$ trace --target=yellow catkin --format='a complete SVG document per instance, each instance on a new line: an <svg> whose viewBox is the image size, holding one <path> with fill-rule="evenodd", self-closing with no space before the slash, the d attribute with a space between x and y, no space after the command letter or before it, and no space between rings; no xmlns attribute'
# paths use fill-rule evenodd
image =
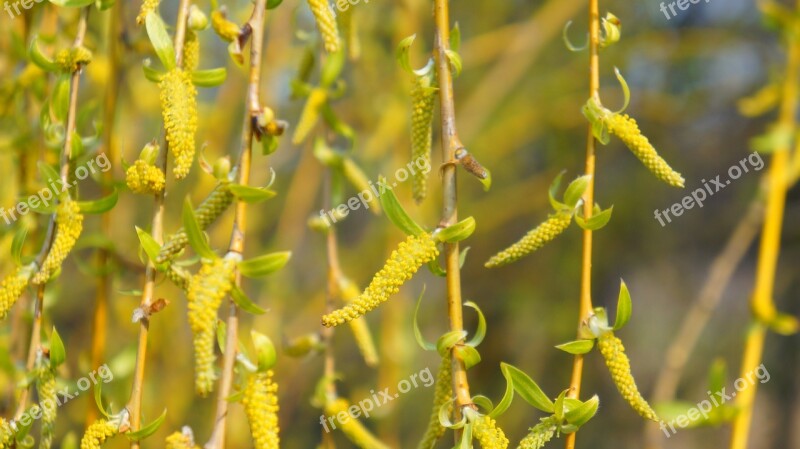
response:
<svg viewBox="0 0 800 449"><path fill-rule="evenodd" d="M200 447L196 445L190 428L184 427L183 432L175 432L168 436L165 441L166 449L200 449Z"/></svg>
<svg viewBox="0 0 800 449"><path fill-rule="evenodd" d="M377 366L379 362L379 358L372 334L365 318L361 317L349 322L349 325L358 347L365 361L368 366ZM357 299L360 293L356 284L348 279L345 279L340 282L340 294L342 299L345 303L349 303Z"/></svg>
<svg viewBox="0 0 800 449"><path fill-rule="evenodd" d="M222 183L217 186L203 201L194 211L198 225L203 230L207 229L230 205L234 199L227 183ZM184 229L181 228L176 232L167 237L156 259L156 264L162 264L171 260L176 256L185 248L188 243L188 237Z"/></svg>
<svg viewBox="0 0 800 449"><path fill-rule="evenodd" d="M139 159L126 170L126 185L133 193L142 194L157 194L164 190L165 184L165 177L163 172L157 167L148 163L143 160Z"/></svg>
<svg viewBox="0 0 800 449"><path fill-rule="evenodd" d="M224 12L220 10L216 10L211 13L211 23L214 30L224 41L231 42L238 38L241 31L240 27L236 24L228 20Z"/></svg>
<svg viewBox="0 0 800 449"><path fill-rule="evenodd" d="M473 423L473 437L478 440L482 449L507 449L509 442L504 433L497 425L494 419L486 415L480 415Z"/></svg>
<svg viewBox="0 0 800 449"><path fill-rule="evenodd" d="M617 136L650 171L658 178L672 186L677 187L684 187L684 180L680 173L671 168L665 160L659 156L656 150L646 137L641 133L635 120L626 114L612 114L605 120L609 133Z"/></svg>
<svg viewBox="0 0 800 449"><path fill-rule="evenodd" d="M643 417L654 421L658 421L657 415L647 402L642 396L637 387L631 371L630 362L627 356L623 345L620 339L616 337L611 332L607 332L598 337L598 346L617 388L623 397L631 406L636 411Z"/></svg>
<svg viewBox="0 0 800 449"><path fill-rule="evenodd" d="M354 12L356 8L347 8L346 10L341 12L338 16L340 20L342 32L346 45L348 58L352 61L356 61L360 59L362 49L359 37L359 25Z"/></svg>
<svg viewBox="0 0 800 449"><path fill-rule="evenodd" d="M56 227L55 236L50 249L41 267L32 279L32 283L37 284L41 284L47 281L51 276L62 264L74 246L82 231L83 216L80 212L78 204L74 201L67 198L58 205L55 218Z"/></svg>
<svg viewBox="0 0 800 449"><path fill-rule="evenodd" d="M488 268L492 268L497 267L511 263L539 249L562 233L568 227L571 222L572 214L565 212L560 212L550 216L547 220L529 232L521 239L511 246L490 258L484 265Z"/></svg>
<svg viewBox="0 0 800 449"><path fill-rule="evenodd" d="M273 372L269 369L267 372L253 374L248 378L242 401L250 427L255 449L279 449L278 399L277 394L278 386L273 380Z"/></svg>
<svg viewBox="0 0 800 449"><path fill-rule="evenodd" d="M432 142L433 116L436 90L432 85L433 75L416 76L411 93L412 102L411 125L411 150L412 162L417 166L430 167ZM427 173L417 169L412 176L412 190L414 199L419 203L427 196Z"/></svg>
<svg viewBox="0 0 800 449"><path fill-rule="evenodd" d="M29 283L32 273L30 266L18 267L16 272L4 278L0 286L0 319L4 319L21 295Z"/></svg>
<svg viewBox="0 0 800 449"><path fill-rule="evenodd" d="M555 418L551 416L547 418L543 418L540 423L530 429L529 434L521 440L518 449L539 449L543 448L545 444L551 440L555 434L557 429Z"/></svg>
<svg viewBox="0 0 800 449"><path fill-rule="evenodd" d="M42 411L41 422L41 437L39 449L48 449L51 447L54 434L57 409L57 397L55 373L48 367L40 369L36 384L40 407Z"/></svg>
<svg viewBox="0 0 800 449"><path fill-rule="evenodd" d="M356 446L362 449L390 449L375 436L359 421L348 413L349 403L345 400L340 398L328 402L325 407L326 420L329 416L334 423L330 423L331 420L326 421L331 427L340 429L351 442ZM344 418L340 420L337 416Z"/></svg>
<svg viewBox="0 0 800 449"><path fill-rule="evenodd" d="M324 316L322 320L323 325L329 327L343 324L362 316L377 307L399 291L400 286L414 275L420 267L434 259L439 253L434 239L430 234L425 233L419 236L408 236L391 255L381 270L376 274L367 288L357 299L342 308Z"/></svg>
<svg viewBox="0 0 800 449"><path fill-rule="evenodd" d="M104 420L96 421L88 427L81 441L80 449L99 449L105 442L109 438L117 434L118 430L117 425L116 425Z"/></svg>
<svg viewBox="0 0 800 449"><path fill-rule="evenodd" d="M451 360L450 351L442 359L434 386L434 399L428 426L418 446L418 449L432 449L438 440L444 435L446 428L441 425L439 418L440 408L452 398L452 379Z"/></svg>
<svg viewBox="0 0 800 449"><path fill-rule="evenodd" d="M0 418L0 449L9 449L13 446L14 440L14 430L9 422L2 418Z"/></svg>
<svg viewBox="0 0 800 449"><path fill-rule="evenodd" d="M317 27L323 40L325 50L330 53L334 53L340 50L341 46L341 42L334 14L327 0L308 0L308 3L317 23Z"/></svg>
<svg viewBox="0 0 800 449"><path fill-rule="evenodd" d="M92 59L92 53L88 48L81 46L71 48L62 50L57 53L55 57L55 61L59 66L63 72L71 73L79 70L81 67L90 63Z"/></svg>
<svg viewBox="0 0 800 449"><path fill-rule="evenodd" d="M189 73L180 68L174 68L166 73L160 82L162 112L167 141L175 159L175 164L173 168L173 173L177 179L182 179L189 173L195 153L195 135L197 128L197 107L196 98L197 92L192 82Z"/></svg>
<svg viewBox="0 0 800 449"><path fill-rule="evenodd" d="M302 143L313 129L319 119L322 106L327 100L327 91L322 88L314 88L311 91L304 107L292 138L292 143L295 145Z"/></svg>
<svg viewBox="0 0 800 449"><path fill-rule="evenodd" d="M146 17L150 12L154 12L158 7L160 3L160 0L143 0L140 9L138 16L137 14L136 23L141 26L145 21Z"/></svg>
<svg viewBox="0 0 800 449"><path fill-rule="evenodd" d="M232 259L225 259L217 258L210 262L204 262L199 272L190 279L187 288L188 310L188 319L194 338L195 362L195 386L198 394L205 396L213 390L213 386L216 376L214 370L215 352L214 354L215 332L218 310L225 296L232 288L235 263Z"/></svg>
<svg viewBox="0 0 800 449"><path fill-rule="evenodd" d="M189 29L186 32L186 36L183 47L183 67L184 71L191 72L197 70L199 65L200 49L198 37L197 33Z"/></svg>

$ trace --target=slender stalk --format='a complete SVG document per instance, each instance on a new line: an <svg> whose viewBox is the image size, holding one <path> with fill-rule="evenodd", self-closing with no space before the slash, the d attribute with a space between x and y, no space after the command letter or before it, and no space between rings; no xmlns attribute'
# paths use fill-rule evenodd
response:
<svg viewBox="0 0 800 449"><path fill-rule="evenodd" d="M136 362L130 399L126 406L130 419L130 427L132 431L139 430L141 423L141 412L149 329L149 318L142 318L139 323L139 334L137 348ZM177 16L174 47L176 56L176 65L181 68L183 59L183 51L190 0L180 0ZM158 244L163 244L163 226L165 189L154 196L154 210L151 225L151 234ZM148 309L153 300L155 285L156 269L152 261L147 261L145 273L145 279L139 307L144 310ZM166 174L169 147L165 137L156 161L157 168ZM131 441L131 449L138 449L140 446L138 441Z"/></svg>
<svg viewBox="0 0 800 449"><path fill-rule="evenodd" d="M339 291L338 283L342 276L338 254L338 244L336 234L335 226L332 225L328 231L326 237L328 270L327 271L327 286L325 310L326 314L332 313L335 309L333 301L335 292ZM335 331L335 327L328 327L322 326L321 334L325 344L324 375L329 381L335 377L335 358L333 344L333 338ZM333 174L330 169L325 169L324 204L324 210L330 210L331 204L332 178ZM329 398L336 398L336 386L334 382L330 381L326 383L326 392Z"/></svg>
<svg viewBox="0 0 800 449"><path fill-rule="evenodd" d="M755 370L761 362L764 343L767 330L766 322L774 317L776 313L773 297L774 281L780 249L782 224L788 183L787 174L790 152L788 143L774 150L768 175L768 190L753 293L751 299L751 308L754 320L748 332L741 367L740 377L744 378ZM798 103L797 97L798 93L797 77L800 72L800 44L795 38L788 38L788 59L777 125L793 134L796 128L795 114ZM757 385L754 384L737 394L736 404L740 410L734 420L730 448L735 449L745 449L747 445ZM796 4L796 9L800 12L800 0Z"/></svg>
<svg viewBox="0 0 800 449"><path fill-rule="evenodd" d="M590 73L589 91L592 98L597 98L599 94L599 53L600 31L599 0L589 0L589 47L590 59L589 63ZM581 274L581 280L578 327L588 318L592 311L591 283L592 253L593 232L589 230L583 230L583 240ZM588 219L592 214L594 202L595 168L595 158L596 142L590 124L588 131L586 144L585 175L589 175L589 182L583 197L583 214ZM581 386L584 361L584 355L575 355L568 396L574 398L579 398ZM565 449L574 449L575 445L577 432L566 435L565 444Z"/></svg>
<svg viewBox="0 0 800 449"><path fill-rule="evenodd" d="M434 54L439 91L441 132L442 161L455 161L455 151L463 147L457 133L455 113L452 75L449 60L446 53L449 49L449 35L450 25L448 0L434 0L435 31ZM448 312L451 332L463 330L463 317L458 243L444 243ZM455 164L444 164L442 171L442 190L443 194L442 217L439 226L445 227L457 223L457 177ZM461 409L467 406L473 406L471 398L466 369L464 361L453 351L452 364L452 372L453 392L456 399L455 404L456 420L460 419ZM456 431L456 441L460 440L460 431Z"/></svg>
<svg viewBox="0 0 800 449"><path fill-rule="evenodd" d="M266 7L266 0L257 0L247 26L252 29L251 42L249 78L246 108L239 161L236 165L239 185L248 185L250 178L253 136L255 131L254 122L261 111L259 96L259 88L261 73L261 60L264 32L264 22ZM233 370L237 351L239 315L238 308L233 301L230 301L226 329L226 338L222 376L219 384L214 427L210 438L204 449L222 449L225 445L226 421L233 376ZM228 252L243 254L245 237L247 203L237 199L235 209L235 215ZM235 275L235 286L241 286L241 275L237 271Z"/></svg>
<svg viewBox="0 0 800 449"><path fill-rule="evenodd" d="M79 90L81 69L71 72L70 79L70 92L64 144L60 156L60 181L65 185L69 184L69 180L72 140L76 124L77 112L77 102ZM30 341L26 365L26 369L29 373L34 367L37 353L40 349L41 341L41 332L44 306L43 302L46 283L42 283L37 287ZM47 233L42 248L36 259L36 265L41 266L51 249L55 234L56 222L55 222L56 213L50 217ZM86 7L81 12L73 45L77 47L82 46L86 33L90 8ZM25 388L21 394L15 415L17 419L21 417L25 410L30 393L30 388Z"/></svg>

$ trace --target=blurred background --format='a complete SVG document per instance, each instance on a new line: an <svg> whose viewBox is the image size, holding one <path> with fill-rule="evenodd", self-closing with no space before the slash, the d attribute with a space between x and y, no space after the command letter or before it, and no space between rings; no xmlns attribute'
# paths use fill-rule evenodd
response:
<svg viewBox="0 0 800 449"><path fill-rule="evenodd" d="M781 77L786 56L777 33L766 25L753 1L715 0L695 4L668 20L656 1L601 0L601 12L611 11L622 21L622 41L601 53L601 99L612 110L624 101L613 68L618 67L631 87L630 113L664 158L686 178L686 191L676 190L655 179L617 139L598 149L596 199L603 207L615 205L611 224L594 234L593 293L594 305L614 308L621 277L631 290L634 312L630 324L618 334L627 348L638 385L648 399L669 361L668 350L707 279L711 265L749 209L764 171L750 172L662 228L652 211L668 207L753 152L748 142L776 119L773 111L757 118L740 115L736 102ZM478 303L488 319L488 336L479 348L483 361L468 372L472 391L499 401L506 387L498 364L506 361L526 371L552 398L568 386L573 358L552 346L574 339L578 313L581 234L576 225L540 251L512 265L488 271L482 263L548 216L547 186L562 169L569 180L582 174L587 123L579 111L588 93L588 53L567 50L561 31L570 20L569 39L578 46L585 41L588 2L581 0L452 1L451 19L460 23L464 71L455 80L456 110L461 141L493 173L494 185L487 194L476 180L459 175L459 213L477 220L462 275L464 298ZM252 182L265 186L274 168L276 199L250 207L246 256L288 250L294 254L287 268L266 279L245 281L245 291L269 313L242 319L243 330L257 329L277 342L318 331L325 303L326 261L324 238L305 224L322 209L323 169L307 145L293 146L286 135L274 156L255 155ZM409 109L411 78L395 61L395 49L402 38L417 33L411 52L412 66L422 67L433 44L431 4L427 0L363 1L352 7L360 29L361 58L347 63L343 76L347 88L332 107L358 133L352 155L372 180L391 176L410 160ZM0 206L11 209L18 199L38 189L34 166L39 159L55 164L58 153L46 144L39 121L40 108L53 85L53 77L30 70L25 51L35 34L51 49L67 47L75 34L77 13L43 2L16 19L0 14ZM109 37L110 12L92 12L86 44L95 54L81 82L79 130L85 137L110 126L101 124L111 68L109 46L119 44L121 74L113 132L108 141L120 158L113 160L115 179L123 179L121 160L134 161L143 145L160 134L161 118L157 86L143 78L142 61L155 58L144 30L134 24L139 2L123 2L120 36ZM375 369L366 366L347 327L334 336L339 393L354 403L429 367L435 373L439 356L419 349L412 332L414 301L426 286L418 321L425 336L432 341L447 330L443 280L423 269L395 298L368 316L382 359ZM189 424L200 442L209 438L215 401L193 395L192 351L183 293L164 281L156 292L171 304L152 321L143 410L147 422L167 407L167 422L145 446L157 447L166 434ZM116 257L105 355L116 378L102 389L117 411L129 396L138 327L130 319L144 275L134 226L147 227L152 213L152 198L123 192L111 216L111 234L103 236ZM742 257L677 381L676 399L695 403L706 398L707 372L716 358L728 362L728 388L737 376L747 326L755 260L755 243ZM772 378L758 389L750 448L800 448L800 338L769 335L763 361ZM45 330L55 325L64 339L69 360L60 374L67 384L88 373L96 279L92 246L88 243L65 264L60 280L48 289ZM267 15L262 100L294 127L305 101L292 97L290 86L316 28L305 1L288 0ZM198 139L208 160L238 154L247 73L230 62L224 42L207 30L201 33L201 68L228 66L228 80L220 87L200 90ZM578 448L645 448L645 424L618 395L598 352L587 358L582 396L600 395L599 414L578 433ZM298 358L281 355L275 373L280 390L282 445L288 449L317 447L323 430L311 398L322 371L322 356ZM337 226L343 272L364 288L403 236L386 218L360 209ZM417 388L376 410L365 423L393 448L415 447L427 423L434 388ZM27 349L30 291L0 328L2 416L11 415ZM774 299L781 311L797 316L800 279L800 190L788 196ZM412 217L427 226L436 226L440 212L439 137L436 131L428 200L414 205L408 181L395 190ZM188 179L177 183L168 178L166 232L180 227L180 207L186 194L199 204L215 181L196 167ZM728 444L729 426L683 430L655 447L704 448ZM518 398L498 422L515 445L543 415ZM71 431L81 436L87 409L96 407L89 393L60 408L56 442ZM229 447L252 447L242 408L234 405L230 418ZM233 217L229 213L208 231L215 249L226 246ZM242 24L249 15L250 1L225 1L231 19ZM2 252L7 255L16 228L0 222ZM101 234L99 217L85 220L84 243ZM163 1L160 10L167 23L174 23L177 1ZM30 214L17 224L42 229L46 218ZM99 197L97 182L85 181L80 196ZM474 329L477 315L465 309L466 329ZM0 261L5 276L13 267L10 257ZM341 434L335 435L339 447L351 447ZM119 437L107 447L126 447ZM450 436L437 447L450 447Z"/></svg>

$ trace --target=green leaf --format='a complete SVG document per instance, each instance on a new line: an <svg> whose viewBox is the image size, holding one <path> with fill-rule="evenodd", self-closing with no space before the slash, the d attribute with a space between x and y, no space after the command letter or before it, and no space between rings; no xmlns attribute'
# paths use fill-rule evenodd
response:
<svg viewBox="0 0 800 449"><path fill-rule="evenodd" d="M407 235L419 236L427 232L410 217L399 202L393 191L388 188L380 187L380 202L391 222Z"/></svg>
<svg viewBox="0 0 800 449"><path fill-rule="evenodd" d="M194 70L191 74L192 83L198 87L215 87L224 83L227 77L227 70L223 67L204 70Z"/></svg>
<svg viewBox="0 0 800 449"><path fill-rule="evenodd" d="M160 251L161 247L151 235L146 231L136 226L135 228L142 248L152 262L156 262L155 261Z"/></svg>
<svg viewBox="0 0 800 449"><path fill-rule="evenodd" d="M421 302L425 292L426 288L424 285L422 291L418 297L413 318L413 327L415 338L417 342L423 350L429 351L436 349L436 345L433 343L427 341L422 334L418 324L418 315Z"/></svg>
<svg viewBox="0 0 800 449"><path fill-rule="evenodd" d="M52 73L58 72L60 69L59 65L43 53L39 45L38 36L34 36L28 51L28 56L33 63L44 71Z"/></svg>
<svg viewBox="0 0 800 449"><path fill-rule="evenodd" d="M503 398L501 400L494 409L490 412L488 416L495 418L501 415L507 410L511 403L513 399L514 393L514 387L513 380L503 367L503 366L507 364L501 362L501 370L506 380L506 387Z"/></svg>
<svg viewBox="0 0 800 449"><path fill-rule="evenodd" d="M591 180L591 175L584 175L572 181L567 188L564 195L564 203L571 209L575 207L588 187Z"/></svg>
<svg viewBox="0 0 800 449"><path fill-rule="evenodd" d="M475 231L476 225L475 219L470 216L470 217L439 231L435 235L436 239L441 242L454 243L464 240L470 236Z"/></svg>
<svg viewBox="0 0 800 449"><path fill-rule="evenodd" d="M618 330L622 328L630 319L632 312L632 301L627 287L624 281L621 280L619 296L618 297L615 321L613 329Z"/></svg>
<svg viewBox="0 0 800 449"><path fill-rule="evenodd" d="M630 101L630 90L626 81L620 72L618 68L614 67L615 74L620 84L623 91L624 101L623 106L617 111L614 113L619 114L623 113L628 106Z"/></svg>
<svg viewBox="0 0 800 449"><path fill-rule="evenodd" d="M12 257L17 266L22 266L22 253L26 239L28 231L26 227L22 226L16 232L12 241L11 249Z"/></svg>
<svg viewBox="0 0 800 449"><path fill-rule="evenodd" d="M559 211L564 209L568 209L568 206L563 203L556 200L556 196L560 187L561 181L567 170L562 170L556 177L552 182L548 190L548 195L550 203L552 207L555 211Z"/></svg>
<svg viewBox="0 0 800 449"><path fill-rule="evenodd" d="M166 29L166 26L161 17L156 13L152 11L147 14L145 21L146 28L149 38L156 52L164 67L169 71L176 67L176 59L173 42Z"/></svg>
<svg viewBox="0 0 800 449"><path fill-rule="evenodd" d="M441 277L446 277L446 271L440 265L438 260L434 259L427 264L426 265L430 272L435 275ZM464 255L463 251L461 254Z"/></svg>
<svg viewBox="0 0 800 449"><path fill-rule="evenodd" d="M477 395L472 398L472 402L476 405L484 410L489 411L493 410L494 406L490 398L483 395Z"/></svg>
<svg viewBox="0 0 800 449"><path fill-rule="evenodd" d="M275 347L271 340L267 336L256 331L252 330L251 335L256 353L257 364L259 372L265 372L273 367L276 361L276 352Z"/></svg>
<svg viewBox="0 0 800 449"><path fill-rule="evenodd" d="M62 340L55 327L54 326L50 338L50 366L51 370L55 370L59 366L65 362L66 358L66 353L64 345Z"/></svg>
<svg viewBox="0 0 800 449"><path fill-rule="evenodd" d="M474 347L465 345L459 345L454 348L454 352L456 356L464 362L466 369L469 369L479 363L481 359L479 352Z"/></svg>
<svg viewBox="0 0 800 449"><path fill-rule="evenodd" d="M472 449L473 427L472 423L469 423L464 426L464 431L463 431L461 440L459 444L459 449Z"/></svg>
<svg viewBox="0 0 800 449"><path fill-rule="evenodd" d="M599 397L595 394L594 396L577 407L573 408L565 413L564 417L568 423L572 424L578 427L582 426L592 418L596 413L599 406Z"/></svg>
<svg viewBox="0 0 800 449"><path fill-rule="evenodd" d="M268 0L266 5L267 9L274 9L278 7L282 2L284 0Z"/></svg>
<svg viewBox="0 0 800 449"><path fill-rule="evenodd" d="M100 199L89 201L78 201L77 203L82 213L87 214L102 214L112 209L117 204L118 198L118 191L115 187L112 193Z"/></svg>
<svg viewBox="0 0 800 449"><path fill-rule="evenodd" d="M94 386L94 399L99 411L107 418L111 418L111 414L107 412L103 404L102 395L102 385L104 384L98 382Z"/></svg>
<svg viewBox="0 0 800 449"><path fill-rule="evenodd" d="M587 220L578 214L575 215L576 222L583 229L594 231L598 230L606 226L610 219L613 211L613 205L607 209L595 213Z"/></svg>
<svg viewBox="0 0 800 449"><path fill-rule="evenodd" d="M400 66L408 73L413 73L413 70L410 65L409 55L409 51L410 47L413 43L417 35L415 34L401 40L397 48L395 57Z"/></svg>
<svg viewBox="0 0 800 449"><path fill-rule="evenodd" d="M262 308L256 304L243 292L239 286L234 286L231 291L231 296L235 304L242 310L248 313L255 315L260 315L266 313L266 310Z"/></svg>
<svg viewBox="0 0 800 449"><path fill-rule="evenodd" d="M227 331L226 322L219 320L217 320L216 333L216 337L218 348L221 350L219 351L224 353L226 345L226 335Z"/></svg>
<svg viewBox="0 0 800 449"><path fill-rule="evenodd" d="M212 259L218 256L211 250L210 246L197 222L190 199L187 197L184 202L182 217L183 227L187 235L189 244L197 254L203 258Z"/></svg>
<svg viewBox="0 0 800 449"><path fill-rule="evenodd" d="M473 301L468 301L464 303L465 306L473 308L478 314L478 326L474 335L466 344L469 346L476 347L482 342L485 336L486 332L486 320L484 315L479 307Z"/></svg>
<svg viewBox="0 0 800 449"><path fill-rule="evenodd" d="M567 390L563 390L558 396L554 404L554 415L559 423L564 420L565 405L564 403L566 396Z"/></svg>
<svg viewBox="0 0 800 449"><path fill-rule="evenodd" d="M468 333L464 330L454 330L448 332L444 334L438 339L436 347L438 352L442 357L446 356L448 351L452 348L459 342L465 339Z"/></svg>
<svg viewBox="0 0 800 449"><path fill-rule="evenodd" d="M58 77L53 91L51 103L51 110L57 121L64 123L66 121L69 108L70 88L70 75L63 74Z"/></svg>
<svg viewBox="0 0 800 449"><path fill-rule="evenodd" d="M151 67L149 64L145 63L142 67L145 78L150 81L156 83L160 83L165 74L163 71L157 70Z"/></svg>
<svg viewBox="0 0 800 449"><path fill-rule="evenodd" d="M249 204L255 204L275 197L277 193L271 190L231 183L229 186L230 192L239 199Z"/></svg>
<svg viewBox="0 0 800 449"><path fill-rule="evenodd" d="M326 102L321 106L320 111L324 120L334 132L351 141L355 140L356 134L353 128L340 119L328 102Z"/></svg>
<svg viewBox="0 0 800 449"><path fill-rule="evenodd" d="M152 422L136 431L132 432L125 433L125 436L131 441L140 441L148 437L157 431L157 430L165 420L167 410L165 408L161 415Z"/></svg>
<svg viewBox="0 0 800 449"><path fill-rule="evenodd" d="M50 185L52 181L61 179L59 173L53 168L49 165L42 161L39 161L37 164L42 181L45 184Z"/></svg>
<svg viewBox="0 0 800 449"><path fill-rule="evenodd" d="M262 137L261 141L262 147L262 155L269 155L274 153L278 148L279 144L279 140L276 136L272 135L266 135Z"/></svg>
<svg viewBox="0 0 800 449"><path fill-rule="evenodd" d="M239 262L238 267L241 274L249 278L262 277L270 274L283 268L289 260L291 256L291 252L278 252L265 255Z"/></svg>
<svg viewBox="0 0 800 449"><path fill-rule="evenodd" d="M501 363L501 369L504 375L513 381L514 390L527 402L533 406L547 413L554 413L554 404L544 393L541 389L527 374L510 364Z"/></svg>
<svg viewBox="0 0 800 449"><path fill-rule="evenodd" d="M345 56L343 49L339 51L328 55L321 70L320 79L320 87L327 88L331 86L339 77L344 66Z"/></svg>
<svg viewBox="0 0 800 449"><path fill-rule="evenodd" d="M708 389L712 394L721 391L725 386L727 379L727 365L724 359L720 358L716 358L709 369L708 380Z"/></svg>
<svg viewBox="0 0 800 449"><path fill-rule="evenodd" d="M463 68L463 63L461 58L459 54L452 50L446 50L445 53L448 59L453 71L453 76L459 76Z"/></svg>
<svg viewBox="0 0 800 449"><path fill-rule="evenodd" d="M458 22L456 22L450 33L450 49L456 52L460 51L461 41L461 34L460 27Z"/></svg>
<svg viewBox="0 0 800 449"><path fill-rule="evenodd" d="M58 6L65 7L77 8L84 7L94 4L96 0L48 0L53 4Z"/></svg>
<svg viewBox="0 0 800 449"><path fill-rule="evenodd" d="M554 346L561 350L574 355L583 354L587 353L593 349L594 343L594 339L581 339Z"/></svg>

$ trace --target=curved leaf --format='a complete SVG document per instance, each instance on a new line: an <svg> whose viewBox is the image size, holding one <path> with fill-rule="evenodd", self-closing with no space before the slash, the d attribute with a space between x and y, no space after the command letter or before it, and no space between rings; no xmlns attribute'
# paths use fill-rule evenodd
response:
<svg viewBox="0 0 800 449"><path fill-rule="evenodd" d="M59 366L65 362L66 358L66 353L64 345L62 340L55 327L54 326L50 338L50 366L51 370L55 370Z"/></svg>
<svg viewBox="0 0 800 449"><path fill-rule="evenodd" d="M39 45L38 36L34 36L28 51L29 58L33 63L44 71L54 73L59 71L60 69L59 65L43 53Z"/></svg>
<svg viewBox="0 0 800 449"><path fill-rule="evenodd" d="M22 266L22 253L26 239L28 231L26 227L22 226L15 234L12 243L11 247L12 257L17 266Z"/></svg>
<svg viewBox="0 0 800 449"><path fill-rule="evenodd" d="M146 15L145 23L148 36L157 54L163 65L167 70L171 70L176 67L176 59L173 42L166 29L166 26L161 17L156 13L152 11Z"/></svg>
<svg viewBox="0 0 800 449"><path fill-rule="evenodd" d="M149 64L145 64L142 66L144 75L146 79L152 82L157 83L161 82L162 78L164 77L165 73L159 70L152 68Z"/></svg>
<svg viewBox="0 0 800 449"><path fill-rule="evenodd" d="M218 256L214 253L211 249L201 229L198 224L191 202L188 197L187 197L184 203L182 214L183 227L186 233L190 245L197 254L203 258L212 259Z"/></svg>
<svg viewBox="0 0 800 449"><path fill-rule="evenodd" d="M96 0L48 0L53 4L63 7L77 8L84 7L94 4Z"/></svg>
<svg viewBox="0 0 800 449"><path fill-rule="evenodd" d="M591 175L584 175L573 180L568 186L564 195L564 203L571 209L575 207L587 188L591 179Z"/></svg>
<svg viewBox="0 0 800 449"><path fill-rule="evenodd" d="M465 306L473 308L478 314L478 326L473 337L466 343L468 346L475 347L479 345L483 340L485 336L486 332L486 320L484 315L479 307L473 301L468 301L464 303Z"/></svg>
<svg viewBox="0 0 800 449"><path fill-rule="evenodd" d="M579 427L589 421L596 413L599 406L599 397L595 394L594 396L580 405L566 412L564 416L567 422L576 426Z"/></svg>
<svg viewBox="0 0 800 449"><path fill-rule="evenodd" d="M554 404L541 389L527 374L510 364L502 363L501 368L503 375L512 380L514 390L527 402L533 406L547 413L554 413Z"/></svg>
<svg viewBox="0 0 800 449"><path fill-rule="evenodd" d="M594 346L594 339L583 339L572 341L554 346L557 348L568 353L576 355L588 353Z"/></svg>
<svg viewBox="0 0 800 449"><path fill-rule="evenodd" d="M433 343L427 341L422 334L418 324L418 316L419 310L423 296L425 292L426 287L424 285L422 291L418 297L416 306L413 318L413 327L415 338L417 342L420 346L424 350L428 351L436 349L436 345Z"/></svg>
<svg viewBox="0 0 800 449"><path fill-rule="evenodd" d="M161 247L152 236L152 235L137 226L135 228L142 248L147 255L150 260L154 262L159 254Z"/></svg>
<svg viewBox="0 0 800 449"><path fill-rule="evenodd" d="M239 199L249 204L255 204L275 197L277 193L271 190L260 188L231 183L229 186L230 191Z"/></svg>
<svg viewBox="0 0 800 449"><path fill-rule="evenodd" d="M134 432L129 432L125 434L127 438L131 441L139 441L144 439L156 432L157 430L165 420L167 410L165 408L161 415L153 421L147 425Z"/></svg>
<svg viewBox="0 0 800 449"><path fill-rule="evenodd" d="M77 203L82 213L87 214L99 214L104 213L112 209L117 204L118 198L118 191L115 187L112 193L100 199L89 201L78 201Z"/></svg>
<svg viewBox="0 0 800 449"><path fill-rule="evenodd" d="M204 70L194 70L191 74L192 83L198 87L215 87L224 83L227 78L227 70L223 67Z"/></svg>
<svg viewBox="0 0 800 449"><path fill-rule="evenodd" d="M438 231L435 236L440 242L455 243L463 240L467 238L475 231L476 225L474 217L469 217L454 224Z"/></svg>
<svg viewBox="0 0 800 449"><path fill-rule="evenodd" d="M632 304L630 295L627 287L624 281L621 280L619 296L618 297L615 321L613 329L617 330L623 327L630 319L632 312Z"/></svg>
<svg viewBox="0 0 800 449"><path fill-rule="evenodd" d="M410 217L399 202L393 191L390 188L378 187L382 190L380 194L380 201L387 215L391 222L407 235L413 235L418 236L426 232L425 230Z"/></svg>
<svg viewBox="0 0 800 449"><path fill-rule="evenodd" d="M446 333L441 336L438 340L436 345L437 351L442 357L446 356L447 352L452 348L459 342L465 339L468 333L464 330L454 330Z"/></svg>
<svg viewBox="0 0 800 449"><path fill-rule="evenodd" d="M248 278L262 277L270 274L283 268L289 260L291 256L291 251L273 253L246 260L238 263L238 268L241 274Z"/></svg>
<svg viewBox="0 0 800 449"><path fill-rule="evenodd" d="M265 372L273 367L276 361L276 352L275 347L271 340L265 335L251 329L251 336L256 353L256 357L258 369L259 372Z"/></svg>
<svg viewBox="0 0 800 449"><path fill-rule="evenodd" d="M248 313L255 315L260 315L266 313L266 310L262 308L256 304L242 291L240 287L234 286L231 291L231 296L234 302L239 308Z"/></svg>
<svg viewBox="0 0 800 449"><path fill-rule="evenodd" d="M454 348L454 353L457 358L461 359L464 363L465 369L469 369L477 364L481 361L481 357L478 351L474 347L465 345L459 345Z"/></svg>

